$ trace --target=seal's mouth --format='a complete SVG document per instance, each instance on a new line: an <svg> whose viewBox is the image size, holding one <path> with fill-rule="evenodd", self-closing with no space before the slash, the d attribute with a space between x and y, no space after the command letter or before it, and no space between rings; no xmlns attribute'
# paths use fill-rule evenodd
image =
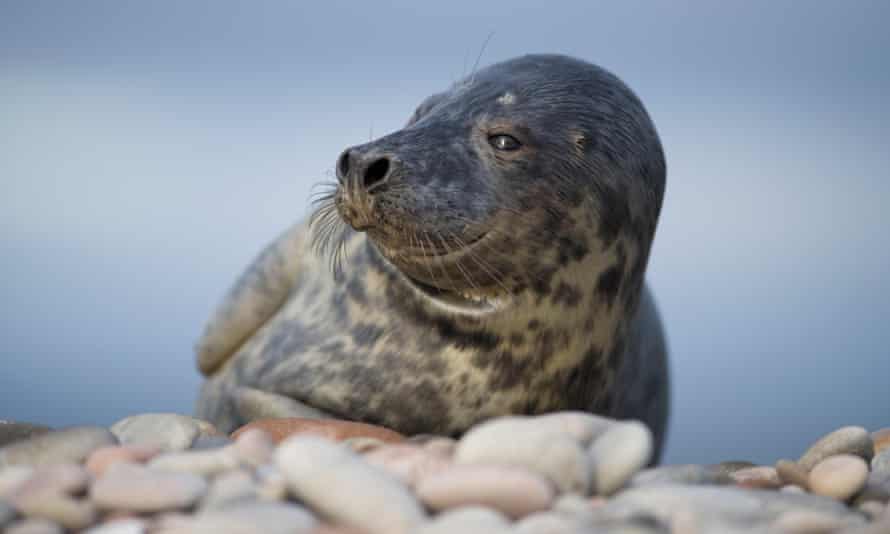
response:
<svg viewBox="0 0 890 534"><path fill-rule="evenodd" d="M507 304L509 294L506 289L491 281L491 274L478 271L479 266L484 264L477 254L489 236L489 232L485 231L461 244L460 248L432 247L403 249L393 255L394 261L410 286L431 303L450 312L474 315L480 315L497 311ZM482 287L482 282L488 280L487 284Z"/></svg>

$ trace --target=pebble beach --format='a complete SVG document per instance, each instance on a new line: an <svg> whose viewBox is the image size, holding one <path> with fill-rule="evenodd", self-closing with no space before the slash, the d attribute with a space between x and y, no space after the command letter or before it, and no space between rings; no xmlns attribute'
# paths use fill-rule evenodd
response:
<svg viewBox="0 0 890 534"><path fill-rule="evenodd" d="M432 435L404 436L383 427L329 419L268 419L255 421L226 436L207 422L179 414L144 414L128 417L108 427L76 427L56 429L20 422L0 421L0 530L10 534L53 534L73 532L93 534L192 533L394 534L481 533L552 534L573 533L829 533L890 534L890 428L842 427L817 438L797 459L778 459L770 466L734 460L712 465L663 465L652 467L653 439L647 427L635 421L618 421L578 412L564 412L538 416L497 418L478 425L458 439Z"/></svg>

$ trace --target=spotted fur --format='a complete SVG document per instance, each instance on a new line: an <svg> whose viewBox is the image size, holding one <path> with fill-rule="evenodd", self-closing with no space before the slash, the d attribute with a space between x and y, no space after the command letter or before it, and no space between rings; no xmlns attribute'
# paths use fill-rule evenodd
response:
<svg viewBox="0 0 890 534"><path fill-rule="evenodd" d="M424 101L404 129L346 152L338 165L340 181L332 200L341 217L364 232L342 229L343 269L335 278L325 256L312 247L314 228L305 224L294 227L266 249L231 290L197 346L199 366L208 377L198 402L198 413L227 431L247 421L237 408L240 392L257 390L292 399L337 416L389 426L407 434L434 433L457 435L481 420L502 414L581 410L646 421L662 442L667 415L666 349L659 319L643 280L664 190L665 167L659 138L640 101L620 80L598 67L564 56L534 55L496 64ZM446 304L444 294L496 297L499 305L473 314ZM362 162L386 157L390 168L378 185L361 185ZM522 150L511 153L491 151L485 136L505 130L523 142Z"/></svg>

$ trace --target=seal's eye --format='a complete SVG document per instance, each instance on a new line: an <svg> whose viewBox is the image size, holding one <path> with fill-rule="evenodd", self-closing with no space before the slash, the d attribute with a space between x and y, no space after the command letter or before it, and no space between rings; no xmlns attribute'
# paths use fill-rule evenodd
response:
<svg viewBox="0 0 890 534"><path fill-rule="evenodd" d="M517 150L521 147L521 143L515 138L506 134L496 134L488 137L488 141L493 148L504 151L513 151Z"/></svg>

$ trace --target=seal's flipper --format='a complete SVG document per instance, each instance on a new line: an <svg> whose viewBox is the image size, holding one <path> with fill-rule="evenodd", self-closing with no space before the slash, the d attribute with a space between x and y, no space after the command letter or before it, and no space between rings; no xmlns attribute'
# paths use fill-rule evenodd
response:
<svg viewBox="0 0 890 534"><path fill-rule="evenodd" d="M292 288L297 275L299 255L306 230L304 225L294 225L266 247L239 278L213 314L195 348L198 366L202 373L209 376L217 370L240 345L258 329L280 308Z"/></svg>
<svg viewBox="0 0 890 534"><path fill-rule="evenodd" d="M248 387L237 387L234 391L234 405L242 421L247 422L258 419L271 418L297 418L320 419L332 418L331 416L310 406L288 397L277 394Z"/></svg>

